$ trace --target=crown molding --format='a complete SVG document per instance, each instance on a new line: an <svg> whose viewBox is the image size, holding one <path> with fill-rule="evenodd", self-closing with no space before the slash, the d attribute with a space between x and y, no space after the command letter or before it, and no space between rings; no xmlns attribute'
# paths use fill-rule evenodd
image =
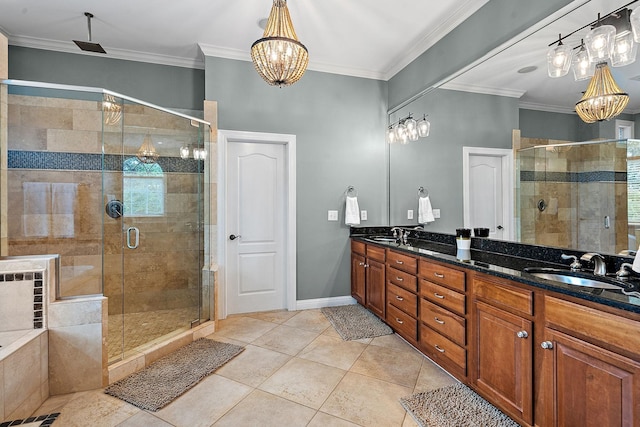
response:
<svg viewBox="0 0 640 427"><path fill-rule="evenodd" d="M307 68L309 70L334 74L378 80L384 80L384 74L379 72L354 68L346 67L315 61L311 59ZM215 57L251 62L250 51L246 50L233 49L202 43L197 44L204 56Z"/></svg>
<svg viewBox="0 0 640 427"><path fill-rule="evenodd" d="M387 71L383 73L383 80L388 80L407 66L434 45L455 28L485 5L490 0L466 0L459 5L456 10L451 13L448 19L444 20L431 31L426 34L409 50L397 55L396 59L393 64Z"/></svg>
<svg viewBox="0 0 640 427"><path fill-rule="evenodd" d="M515 98L519 98L524 95L526 91L502 88L488 87L478 85L474 85L452 82L448 82L438 87L442 89L461 91L482 94L501 96Z"/></svg>
<svg viewBox="0 0 640 427"><path fill-rule="evenodd" d="M524 109L540 111L557 113L570 114L577 114L574 109L569 107L536 103L528 102L519 102L519 108Z"/></svg>
<svg viewBox="0 0 640 427"><path fill-rule="evenodd" d="M68 53L95 56L112 59L117 59L158 64L196 69L204 69L204 61L199 58L186 58L142 52L106 47L107 55L96 53L81 51L73 42L63 42L54 40L34 38L22 36L9 36L9 44L15 46L47 50Z"/></svg>

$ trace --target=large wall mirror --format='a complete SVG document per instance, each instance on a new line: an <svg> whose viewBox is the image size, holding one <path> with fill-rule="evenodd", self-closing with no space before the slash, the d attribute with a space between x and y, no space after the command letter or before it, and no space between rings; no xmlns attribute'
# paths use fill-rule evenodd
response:
<svg viewBox="0 0 640 427"><path fill-rule="evenodd" d="M430 136L405 144L389 144L389 218L392 225L418 225L418 188L428 191L433 208L440 210L440 218L423 226L427 230L449 233L464 225L463 206L463 147L509 150L516 146L522 150L514 152L513 171L516 190L513 195L513 220L506 226L513 228L503 238L530 243L607 253L618 253L635 248L640 241L633 218L628 217L627 200L635 196L632 184L627 181L627 151L632 157L637 149L637 142L627 143L635 131L636 113L640 111L640 58L630 65L609 68L615 80L631 99L624 113L609 121L585 124L575 112L574 107L589 83L589 79L576 81L571 70L565 77L549 78L547 70L547 50L560 34L574 33L562 41L566 45L578 47L590 27L578 30L603 15L626 6L634 10L639 4L621 0L583 0L574 2L437 87L429 90L389 114L391 124L411 114L419 121L425 113L431 124ZM579 142L617 139L622 141L574 144ZM542 150L530 148L537 145L549 145ZM545 206L539 210L538 201Z"/></svg>

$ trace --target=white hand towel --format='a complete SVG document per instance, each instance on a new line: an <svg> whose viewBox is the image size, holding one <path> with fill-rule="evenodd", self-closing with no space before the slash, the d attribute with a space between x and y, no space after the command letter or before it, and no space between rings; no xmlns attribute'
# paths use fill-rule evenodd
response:
<svg viewBox="0 0 640 427"><path fill-rule="evenodd" d="M346 197L345 218L345 225L360 225L359 205L358 207L357 197L352 197L348 196Z"/></svg>
<svg viewBox="0 0 640 427"><path fill-rule="evenodd" d="M632 265L632 270L638 273L640 273L640 254L639 256L640 250L640 246L637 251Z"/></svg>
<svg viewBox="0 0 640 427"><path fill-rule="evenodd" d="M419 198L418 215L418 223L423 224L435 221L432 208L430 201L429 196Z"/></svg>

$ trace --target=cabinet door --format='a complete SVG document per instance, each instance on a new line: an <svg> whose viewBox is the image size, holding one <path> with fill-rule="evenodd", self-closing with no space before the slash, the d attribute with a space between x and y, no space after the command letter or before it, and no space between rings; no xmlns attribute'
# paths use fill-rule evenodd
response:
<svg viewBox="0 0 640 427"><path fill-rule="evenodd" d="M376 315L383 319L385 318L385 264L369 259L367 259L366 278L366 307Z"/></svg>
<svg viewBox="0 0 640 427"><path fill-rule="evenodd" d="M484 392L491 401L512 416L518 417L530 424L533 419L532 407L533 399L532 377L533 373L532 358L532 322L519 316L512 314L479 301L474 301L475 323L475 340L473 348L474 367L473 374L473 380L479 390Z"/></svg>
<svg viewBox="0 0 640 427"><path fill-rule="evenodd" d="M587 427L614 426L640 426L640 363L568 335L545 328L545 347L543 364L552 368L543 370L545 378L543 377L545 408L553 408L553 413L547 413L547 417L552 417L553 421L544 424L548 425L568 427L573 426Z"/></svg>
<svg viewBox="0 0 640 427"><path fill-rule="evenodd" d="M351 263L351 295L356 301L362 305L365 305L366 301L365 290L365 282L366 278L365 273L365 258L358 254L352 252Z"/></svg>

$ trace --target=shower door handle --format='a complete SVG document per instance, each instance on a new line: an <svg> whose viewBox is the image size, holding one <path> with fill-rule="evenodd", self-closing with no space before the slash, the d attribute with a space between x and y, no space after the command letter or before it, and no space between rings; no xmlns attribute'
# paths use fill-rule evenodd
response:
<svg viewBox="0 0 640 427"><path fill-rule="evenodd" d="M129 227L126 232L127 246L130 249L135 249L138 247L139 241L139 229L136 227ZM131 242L131 233L133 230L134 234L135 240L133 244Z"/></svg>

